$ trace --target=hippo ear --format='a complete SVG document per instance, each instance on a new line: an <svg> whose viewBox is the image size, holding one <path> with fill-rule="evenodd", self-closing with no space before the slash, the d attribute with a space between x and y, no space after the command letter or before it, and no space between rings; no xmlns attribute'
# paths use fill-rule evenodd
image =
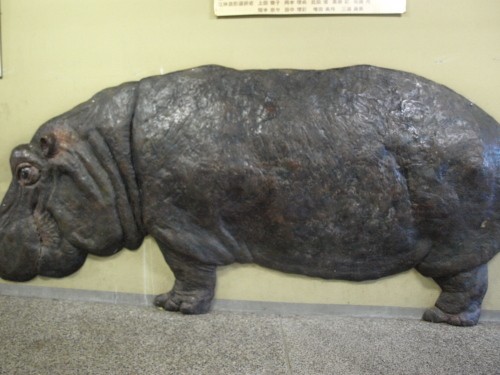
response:
<svg viewBox="0 0 500 375"><path fill-rule="evenodd" d="M40 141L40 145L43 155L48 158L53 157L57 152L57 142L56 138L54 134L49 134L42 137L41 137Z"/></svg>

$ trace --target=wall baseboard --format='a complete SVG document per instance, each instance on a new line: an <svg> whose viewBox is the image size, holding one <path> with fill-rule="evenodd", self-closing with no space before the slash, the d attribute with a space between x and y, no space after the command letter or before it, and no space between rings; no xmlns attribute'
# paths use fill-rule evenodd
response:
<svg viewBox="0 0 500 375"><path fill-rule="evenodd" d="M225 311L259 313L267 313L285 315L323 315L361 317L420 319L425 309L421 308L415 308L388 306L374 306L352 305L294 303L278 302L233 300L214 300L213 311ZM7 284L0 284L0 295L23 297L29 297L78 301L83 301L146 306L152 306L155 295L151 295L88 290L30 286ZM494 310L482 310L480 322L500 322L500 311Z"/></svg>

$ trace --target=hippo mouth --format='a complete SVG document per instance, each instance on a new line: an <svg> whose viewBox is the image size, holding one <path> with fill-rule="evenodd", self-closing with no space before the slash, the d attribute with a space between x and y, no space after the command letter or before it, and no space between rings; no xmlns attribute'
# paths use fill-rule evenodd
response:
<svg viewBox="0 0 500 375"><path fill-rule="evenodd" d="M61 240L55 221L49 213L45 212L41 213L35 210L33 216L35 227L38 237L40 244L40 252L42 253L44 248L51 248L56 247L60 244Z"/></svg>
<svg viewBox="0 0 500 375"><path fill-rule="evenodd" d="M38 275L50 277L64 277L78 270L84 263L87 252L74 246L61 235L56 222L50 214L46 212L42 213L36 209L30 214L24 215L20 219L0 222L0 261L0 278L12 281L29 281Z"/></svg>
<svg viewBox="0 0 500 375"><path fill-rule="evenodd" d="M68 241L61 236L56 221L48 211L41 212L34 210L33 219L39 243L39 252L37 262L37 271L38 275L50 277L63 277L75 272L82 266L86 258L86 253L74 246Z"/></svg>

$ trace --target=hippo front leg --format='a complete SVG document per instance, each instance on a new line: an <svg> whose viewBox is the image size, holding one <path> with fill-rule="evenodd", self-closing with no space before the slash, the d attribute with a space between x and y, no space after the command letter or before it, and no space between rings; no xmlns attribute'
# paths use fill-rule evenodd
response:
<svg viewBox="0 0 500 375"><path fill-rule="evenodd" d="M160 244L160 248L167 263L173 272L176 279L173 287L169 292L157 296L154 301L155 305L163 308L169 311L179 311L185 314L203 314L209 311L214 294L216 279L216 266L202 263L196 260L176 253L168 249L164 245Z"/></svg>
<svg viewBox="0 0 500 375"><path fill-rule="evenodd" d="M442 291L434 307L426 311L423 316L424 320L433 322L444 323L459 326L472 326L478 323L482 301L487 289L488 280L487 265L485 264L467 272L463 272L450 277L445 277L433 278L437 283L441 287Z"/></svg>

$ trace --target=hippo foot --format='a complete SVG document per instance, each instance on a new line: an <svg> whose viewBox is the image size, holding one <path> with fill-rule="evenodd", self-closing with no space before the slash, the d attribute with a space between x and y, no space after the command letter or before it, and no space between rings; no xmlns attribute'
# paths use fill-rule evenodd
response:
<svg viewBox="0 0 500 375"><path fill-rule="evenodd" d="M441 287L442 291L434 307L426 311L422 318L428 322L445 323L457 326L474 326L479 322L481 303L486 292L488 283L487 273L487 265L480 265L474 269L454 275L434 278L438 285Z"/></svg>
<svg viewBox="0 0 500 375"><path fill-rule="evenodd" d="M480 312L480 308L476 308L471 311L467 311L456 314L447 313L437 307L433 307L425 311L425 312L422 318L423 320L436 323L445 323L456 326L473 326L477 324L479 320Z"/></svg>
<svg viewBox="0 0 500 375"><path fill-rule="evenodd" d="M167 293L159 295L155 298L154 304L168 311L179 311L184 314L202 314L207 313L210 309L213 294L206 291L201 291L197 290L193 291L182 291L179 292L174 290L174 289Z"/></svg>

